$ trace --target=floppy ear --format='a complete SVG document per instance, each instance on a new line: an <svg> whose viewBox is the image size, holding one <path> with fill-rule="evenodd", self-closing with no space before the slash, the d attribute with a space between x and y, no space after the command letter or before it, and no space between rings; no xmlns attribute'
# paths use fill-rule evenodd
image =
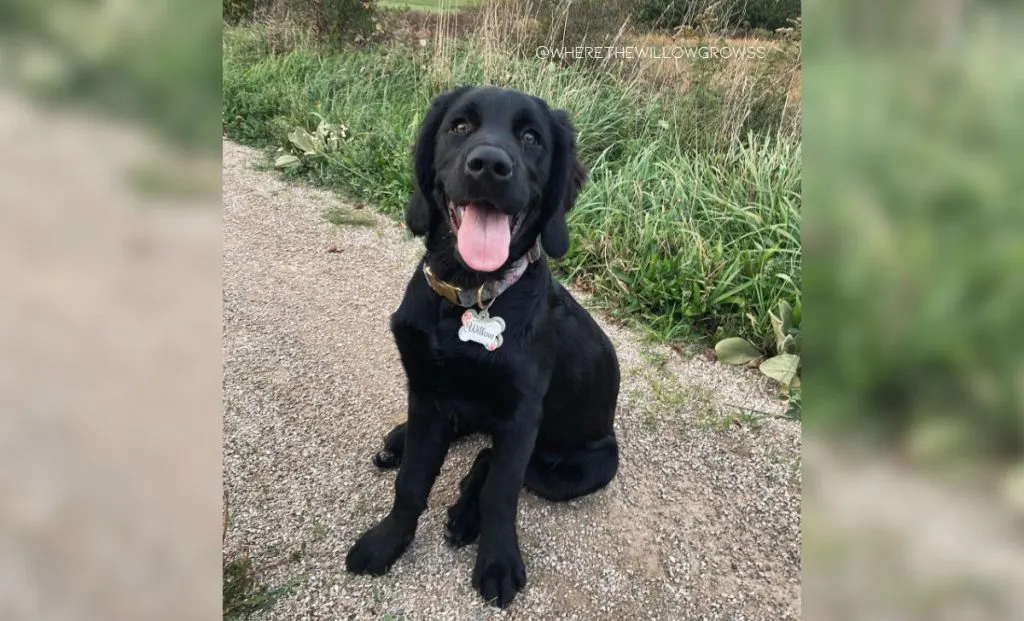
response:
<svg viewBox="0 0 1024 621"><path fill-rule="evenodd" d="M570 241L565 215L574 205L578 195L587 178L587 171L579 160L577 154L574 130L568 115L564 110L552 110L551 115L552 134L554 138L554 145L552 161L552 171L547 189L546 210L550 215L541 232L541 243L546 253L555 258L561 258L568 252Z"/></svg>
<svg viewBox="0 0 1024 621"><path fill-rule="evenodd" d="M434 99L419 129L417 140L413 150L414 185L412 196L405 215L406 226L416 236L423 236L429 232L432 215L439 209L434 198L435 180L434 157L437 134L444 116L451 104L472 87L460 87L442 94Z"/></svg>
<svg viewBox="0 0 1024 621"><path fill-rule="evenodd" d="M418 183L414 183L413 194L411 198L405 214L405 222L407 227L412 234L417 237L426 235L429 230L432 209L427 198L425 198L419 188Z"/></svg>

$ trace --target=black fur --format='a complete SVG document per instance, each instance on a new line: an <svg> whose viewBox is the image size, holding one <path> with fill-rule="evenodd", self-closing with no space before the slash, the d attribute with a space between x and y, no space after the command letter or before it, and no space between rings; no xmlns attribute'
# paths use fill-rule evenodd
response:
<svg viewBox="0 0 1024 621"><path fill-rule="evenodd" d="M374 461L379 467L399 467L391 513L359 539L348 553L346 567L356 573L383 574L411 542L433 483L453 439L471 433L483 432L493 437L493 447L483 450L460 485L462 495L448 513L447 539L458 546L480 539L471 583L487 599L505 608L525 584L525 566L519 550L515 527L519 490L524 487L543 498L560 501L588 494L606 485L617 472L618 448L613 426L620 379L615 349L593 319L553 277L543 256L494 302L488 312L505 320L504 343L495 352L457 338L464 309L448 302L430 288L419 265L413 273L400 306L391 318L391 327L407 377L408 421L392 430ZM424 121L414 153L416 187L405 218L410 231L427 239L424 260L440 278L468 288L499 277L539 239L548 255L563 256L570 244L565 218L586 179L586 171L577 159L572 126L565 111L550 110L544 101L518 92L492 88L461 88L437 97ZM511 238L508 262L492 274L472 271L458 255L448 201L484 201L512 216L521 215L523 224ZM515 165L508 183L481 185L465 178L465 153L482 143L504 149ZM468 119L473 131L459 134L451 128ZM533 131L538 143L523 138L524 127Z"/></svg>

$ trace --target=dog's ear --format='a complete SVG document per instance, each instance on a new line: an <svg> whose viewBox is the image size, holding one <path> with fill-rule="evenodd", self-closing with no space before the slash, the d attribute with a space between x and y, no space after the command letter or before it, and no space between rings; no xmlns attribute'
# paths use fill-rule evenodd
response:
<svg viewBox="0 0 1024 621"><path fill-rule="evenodd" d="M419 187L418 183L414 183L413 193L405 214L405 222L408 229L413 235L418 237L426 235L429 231L432 209L427 198L425 198Z"/></svg>
<svg viewBox="0 0 1024 621"><path fill-rule="evenodd" d="M580 191L587 178L587 172L578 158L574 129L567 113L563 110L551 110L551 126L554 143L552 159L552 169L548 184L545 208L548 218L541 232L541 243L546 253L555 258L561 258L567 253L570 245L569 233L565 216L573 207Z"/></svg>
<svg viewBox="0 0 1024 621"><path fill-rule="evenodd" d="M437 96L433 101L419 129L417 140L413 148L414 187L412 196L405 215L406 226L416 236L424 236L429 232L432 215L440 208L435 203L434 192L435 180L434 157L437 135L442 121L449 107L463 94L472 87L460 87Z"/></svg>

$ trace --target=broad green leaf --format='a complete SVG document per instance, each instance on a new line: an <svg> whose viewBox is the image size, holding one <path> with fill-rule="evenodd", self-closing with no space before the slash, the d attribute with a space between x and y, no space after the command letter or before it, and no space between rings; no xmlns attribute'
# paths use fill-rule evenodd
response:
<svg viewBox="0 0 1024 621"><path fill-rule="evenodd" d="M313 136L303 129L298 129L288 134L288 140L307 154L315 154L316 152Z"/></svg>
<svg viewBox="0 0 1024 621"><path fill-rule="evenodd" d="M776 353L786 353L785 345L786 335L783 326L783 321L773 312L769 311L769 316L775 338L775 343Z"/></svg>
<svg viewBox="0 0 1024 621"><path fill-rule="evenodd" d="M762 373L771 378L774 379L784 386L790 386L797 372L800 360L799 356L791 354L783 353L763 361L759 367Z"/></svg>
<svg viewBox="0 0 1024 621"><path fill-rule="evenodd" d="M794 353L797 351L794 347L795 341L791 336L794 331L794 316L793 309L785 300L779 302L778 315L769 311L770 320L775 337L776 345L776 353Z"/></svg>
<svg viewBox="0 0 1024 621"><path fill-rule="evenodd" d="M791 305L783 299L779 303L779 317L781 321L781 327L784 333L789 334L794 327L794 311Z"/></svg>
<svg viewBox="0 0 1024 621"><path fill-rule="evenodd" d="M287 154L278 157L275 160L274 166L278 168L283 168L295 165L299 163L299 158L293 155Z"/></svg>
<svg viewBox="0 0 1024 621"><path fill-rule="evenodd" d="M730 337L718 342L715 346L716 353L719 360L725 363L739 365L748 363L761 355L760 351L752 344L748 341L739 337Z"/></svg>

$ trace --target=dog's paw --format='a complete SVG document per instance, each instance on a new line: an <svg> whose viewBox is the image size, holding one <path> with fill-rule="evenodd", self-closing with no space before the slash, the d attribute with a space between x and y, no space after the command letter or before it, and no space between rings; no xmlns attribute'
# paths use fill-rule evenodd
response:
<svg viewBox="0 0 1024 621"><path fill-rule="evenodd" d="M479 535L480 529L480 522L479 505L473 502L468 502L461 498L447 510L448 518L445 525L445 540L455 547L462 547L475 541Z"/></svg>
<svg viewBox="0 0 1024 621"><path fill-rule="evenodd" d="M350 549L346 557L346 567L348 571L359 574L383 575L402 554L414 537L414 529L405 528L397 524L392 518L388 517L364 533Z"/></svg>
<svg viewBox="0 0 1024 621"><path fill-rule="evenodd" d="M526 585L526 571L518 545L512 537L512 541L494 544L481 543L473 572L473 586L488 602L501 608L505 608L512 602L516 595Z"/></svg>
<svg viewBox="0 0 1024 621"><path fill-rule="evenodd" d="M374 465L381 469L393 469L399 467L401 463L401 454L392 451L386 448L383 448L373 456L372 460Z"/></svg>

